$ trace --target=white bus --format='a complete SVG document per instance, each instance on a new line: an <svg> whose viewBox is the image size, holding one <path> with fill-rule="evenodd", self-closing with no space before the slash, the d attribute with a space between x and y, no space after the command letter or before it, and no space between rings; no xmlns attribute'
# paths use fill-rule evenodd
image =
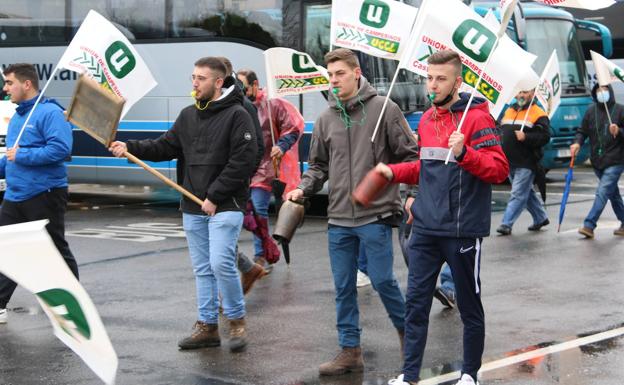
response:
<svg viewBox="0 0 624 385"><path fill-rule="evenodd" d="M273 46L285 46L309 53L317 63L323 63L323 55L329 48L331 1L245 0L35 0L19 2L0 2L0 65L4 67L15 62L32 62L38 70L42 84L48 79L61 55L89 10L94 9L111 21L126 35L149 66L159 85L132 108L120 124L117 139L122 140L157 137L169 128L181 109L191 103L189 93L191 89L190 75L194 61L203 56L227 56L232 62L235 70L249 68L257 72L262 86L266 79L262 51ZM100 144L76 128L74 132L74 149L68 167L71 182L113 184L161 185L157 179L126 160L115 158ZM413 128L426 103L424 79L402 70L392 96L405 113ZM327 102L321 92L288 99L300 108L306 122L305 134L300 144L301 168L305 168L312 124ZM381 94L385 93L398 63L362 55L360 59L365 75ZM75 73L63 71L55 75L45 95L56 99L64 106L68 106L76 77ZM151 163L162 172L175 180L175 161ZM418 6L419 0L413 0L406 3Z"/></svg>

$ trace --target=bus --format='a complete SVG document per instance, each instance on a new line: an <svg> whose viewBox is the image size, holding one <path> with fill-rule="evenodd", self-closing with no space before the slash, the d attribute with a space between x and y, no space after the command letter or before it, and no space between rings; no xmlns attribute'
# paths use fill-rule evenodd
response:
<svg viewBox="0 0 624 385"><path fill-rule="evenodd" d="M266 84L263 51L269 47L282 46L306 52L318 63L322 63L324 53L328 51L331 10L331 1L239 0L80 0L38 0L35 5L31 2L3 2L0 6L0 65L4 67L14 62L29 62L35 65L42 83L49 79L57 62L89 10L94 9L116 25L132 43L152 71L158 85L133 107L120 123L117 140L156 138L170 127L181 109L192 103L190 74L195 60L203 56L227 56L232 62L235 70L246 68L256 71L262 85ZM75 128L72 157L68 165L70 183L87 183L161 186L160 181L125 159L114 158L105 148L82 131ZM427 105L423 79L411 73L401 73L391 95L415 127L419 114ZM307 123L299 148L303 171L306 167L313 122L327 104L321 92L286 98L300 109ZM398 62L360 55L364 76L385 96ZM77 75L67 70L56 73L45 95L57 99L64 107L69 105ZM147 162L175 181L175 162ZM420 1L405 1L417 6Z"/></svg>
<svg viewBox="0 0 624 385"><path fill-rule="evenodd" d="M587 70L578 34L579 30L586 30L600 37L602 52L607 57L611 56L612 44L610 32L605 26L592 21L576 19L567 11L531 2L519 2L507 30L507 34L522 47L538 57L532 66L537 73L541 74L553 50L556 49L560 67L562 94L560 106L551 120L551 140L544 148L544 156L541 163L546 170L568 166L571 158L569 149L587 108L592 102L590 94L590 85L587 79ZM490 8L500 19L499 2L489 1L474 1L473 5L476 11L484 16ZM577 163L582 163L589 158L589 147L586 143L576 157Z"/></svg>

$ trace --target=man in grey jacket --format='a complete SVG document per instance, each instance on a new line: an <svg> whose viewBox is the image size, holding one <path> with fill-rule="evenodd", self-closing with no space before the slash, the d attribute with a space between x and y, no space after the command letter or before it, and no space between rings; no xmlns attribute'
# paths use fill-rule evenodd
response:
<svg viewBox="0 0 624 385"><path fill-rule="evenodd" d="M341 351L332 361L322 364L319 369L320 375L336 375L348 372L361 372L363 368L356 283L358 250L361 243L364 247L368 265L367 269L374 289L378 292L389 316L398 333L402 345L403 338L405 307L404 298L393 272L392 226L400 219L401 205L398 185L392 186L366 208L353 204L350 197L356 186L378 162L395 163L417 159L417 147L405 118L397 105L389 101L373 144L371 138L385 98L377 95L375 90L362 75L357 56L350 50L341 48L332 51L324 56L330 78L331 88L328 107L315 122L309 153L309 168L304 174L299 186L287 195L288 199L294 200L317 193L329 178L328 233L329 253L336 294L337 326Z"/></svg>

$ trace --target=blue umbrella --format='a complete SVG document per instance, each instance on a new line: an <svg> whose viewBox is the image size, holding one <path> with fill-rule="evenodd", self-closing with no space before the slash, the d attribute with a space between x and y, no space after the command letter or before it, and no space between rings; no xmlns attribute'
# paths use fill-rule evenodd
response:
<svg viewBox="0 0 624 385"><path fill-rule="evenodd" d="M564 190L560 207L558 228L557 232L561 231L560 230L561 225L564 216L570 190L571 184L573 178L574 156L572 156L569 167L566 177Z"/></svg>

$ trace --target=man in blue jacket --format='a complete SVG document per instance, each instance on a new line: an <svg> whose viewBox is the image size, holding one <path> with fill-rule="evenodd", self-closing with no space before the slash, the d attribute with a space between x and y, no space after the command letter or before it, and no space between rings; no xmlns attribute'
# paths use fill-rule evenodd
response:
<svg viewBox="0 0 624 385"><path fill-rule="evenodd" d="M5 82L3 89L18 106L14 115L10 121L7 134L7 155L0 159L0 178L6 178L7 188L4 201L0 211L0 226L44 219L48 219L49 223L46 227L54 243L74 275L78 278L78 266L64 236L65 228L64 219L68 197L68 185L66 168L64 161L70 156L72 148L72 130L70 124L65 120L62 107L52 100L42 97L32 114L18 144L16 141L29 113L32 109L39 94L38 87L38 75L33 65L21 63L11 65L4 70ZM7 318L6 307L17 285L0 273L0 323L6 323Z"/></svg>

